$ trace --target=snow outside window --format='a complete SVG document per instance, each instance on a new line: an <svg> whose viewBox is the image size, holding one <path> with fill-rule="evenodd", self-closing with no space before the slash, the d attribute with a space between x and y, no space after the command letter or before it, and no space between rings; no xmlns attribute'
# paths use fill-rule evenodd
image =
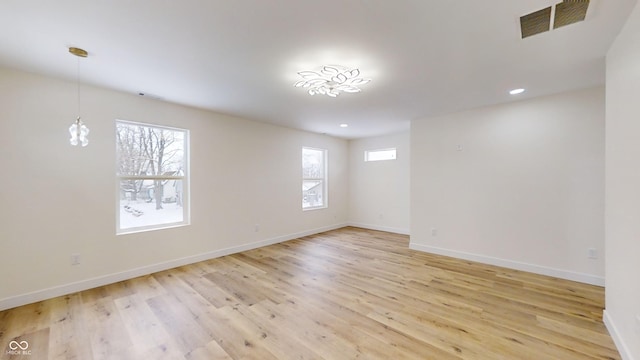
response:
<svg viewBox="0 0 640 360"><path fill-rule="evenodd" d="M117 179L117 234L159 229L189 224L188 138L189 134L188 130L117 120L116 125Z"/></svg>
<svg viewBox="0 0 640 360"><path fill-rule="evenodd" d="M303 210L307 210L323 208L327 208L327 199L326 164L327 150L309 148L303 147L302 150L302 206Z"/></svg>

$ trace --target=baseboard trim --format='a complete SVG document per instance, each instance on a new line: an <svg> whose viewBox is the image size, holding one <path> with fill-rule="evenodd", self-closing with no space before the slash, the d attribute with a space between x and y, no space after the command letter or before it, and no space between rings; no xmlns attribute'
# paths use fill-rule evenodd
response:
<svg viewBox="0 0 640 360"><path fill-rule="evenodd" d="M362 223L356 222L350 222L349 221L348 226L350 226L367 229L387 232L405 235L410 235L410 233L409 229L405 229L390 227Z"/></svg>
<svg viewBox="0 0 640 360"><path fill-rule="evenodd" d="M410 248L414 250L473 261L507 268L529 272L568 280L580 282L593 285L602 286L606 285L604 277L558 269L520 262L481 255L430 246L410 242Z"/></svg>
<svg viewBox="0 0 640 360"><path fill-rule="evenodd" d="M263 240L234 247L227 248L150 265L136 268L112 274L87 279L71 283L23 294L2 299L0 299L0 311L77 292L126 280L194 263L237 253L292 240L302 237L342 228L349 225L345 223L333 225Z"/></svg>
<svg viewBox="0 0 640 360"><path fill-rule="evenodd" d="M609 314L606 309L603 312L603 321L621 356L622 360L634 360L629 349L626 345L619 332L613 320Z"/></svg>

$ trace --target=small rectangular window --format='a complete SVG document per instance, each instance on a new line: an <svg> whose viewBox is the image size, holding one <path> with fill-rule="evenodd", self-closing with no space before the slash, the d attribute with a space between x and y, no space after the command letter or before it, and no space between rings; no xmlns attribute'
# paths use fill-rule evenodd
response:
<svg viewBox="0 0 640 360"><path fill-rule="evenodd" d="M188 130L117 120L116 125L117 178L118 182L117 197L117 234L158 229L189 224L188 137Z"/></svg>
<svg viewBox="0 0 640 360"><path fill-rule="evenodd" d="M302 206L303 210L309 210L327 207L327 192L326 169L326 156L328 150L308 148L302 148Z"/></svg>
<svg viewBox="0 0 640 360"><path fill-rule="evenodd" d="M387 149L383 149L377 150L365 151L364 155L365 161L373 161L396 160L396 148L391 148Z"/></svg>

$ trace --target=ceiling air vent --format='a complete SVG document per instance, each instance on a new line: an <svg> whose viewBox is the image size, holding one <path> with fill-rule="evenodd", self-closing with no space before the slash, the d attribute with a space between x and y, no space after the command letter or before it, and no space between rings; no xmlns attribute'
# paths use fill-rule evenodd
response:
<svg viewBox="0 0 640 360"><path fill-rule="evenodd" d="M548 7L538 11L520 17L521 31L522 39L538 34L549 31L551 28L556 29L568 25L583 21L585 20L590 0L564 0L553 7Z"/></svg>
<svg viewBox="0 0 640 360"><path fill-rule="evenodd" d="M585 20L585 19L589 4L589 0L564 0L563 2L556 5L556 8L554 20L554 29L571 24Z"/></svg>
<svg viewBox="0 0 640 360"><path fill-rule="evenodd" d="M527 37L532 36L544 32L549 31L550 27L551 16L552 6L547 8L543 9L520 17L521 31L522 37L523 39Z"/></svg>

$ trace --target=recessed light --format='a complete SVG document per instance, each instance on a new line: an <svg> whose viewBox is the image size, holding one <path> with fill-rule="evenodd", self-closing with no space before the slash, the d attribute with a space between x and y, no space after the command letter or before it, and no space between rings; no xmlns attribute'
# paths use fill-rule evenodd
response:
<svg viewBox="0 0 640 360"><path fill-rule="evenodd" d="M346 128L350 126L347 124L343 124L345 123L341 124L340 125L341 128Z"/></svg>
<svg viewBox="0 0 640 360"><path fill-rule="evenodd" d="M521 88L517 89L514 89L509 92L512 95L517 95L522 93L525 92L525 89Z"/></svg>

